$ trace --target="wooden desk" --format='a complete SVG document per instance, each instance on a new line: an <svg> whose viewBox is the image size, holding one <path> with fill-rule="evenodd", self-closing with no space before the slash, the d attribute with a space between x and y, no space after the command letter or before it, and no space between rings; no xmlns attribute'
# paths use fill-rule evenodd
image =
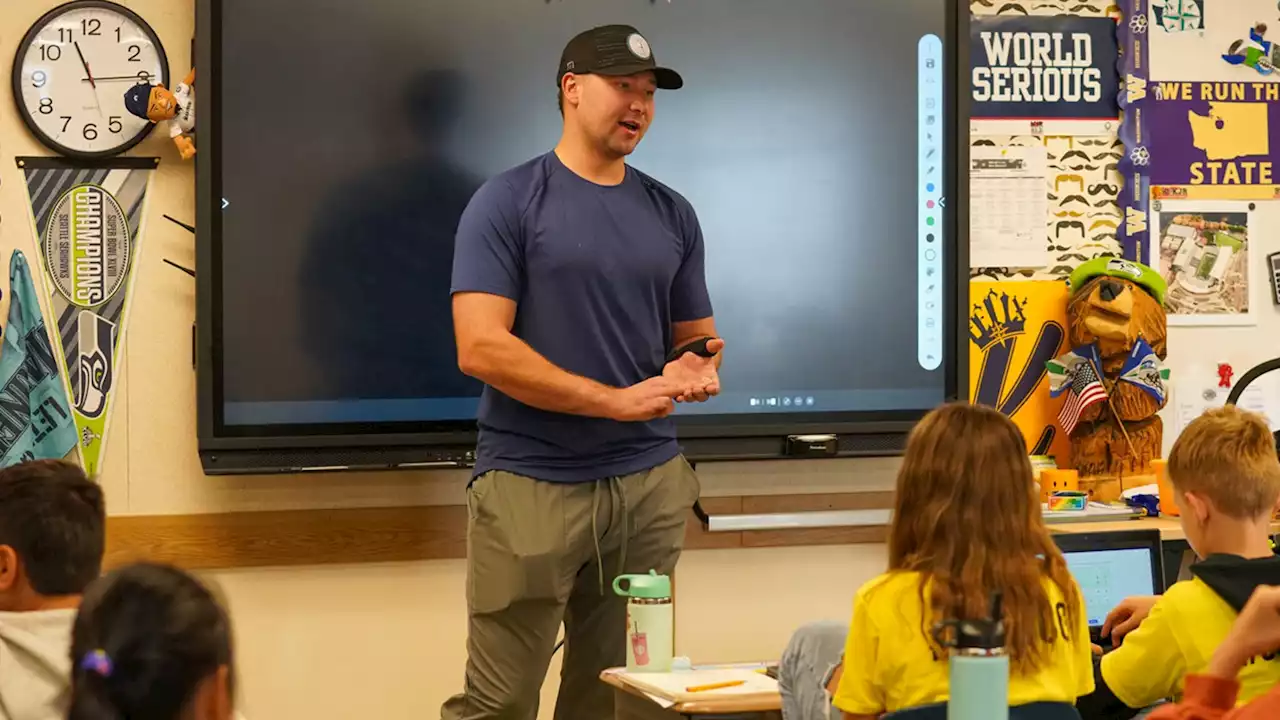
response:
<svg viewBox="0 0 1280 720"><path fill-rule="evenodd" d="M1163 515L1154 518L1146 517L1117 520L1046 523L1051 533L1086 533L1131 530L1158 529L1164 542L1175 541L1185 542L1186 538L1178 517ZM1280 521L1272 523L1271 530L1273 534L1280 533Z"/></svg>
<svg viewBox="0 0 1280 720"><path fill-rule="evenodd" d="M614 674L606 672L601 677L602 681L614 688L615 720L672 720L676 718L692 718L696 720L781 720L781 695L767 701L728 698L678 704L665 709L637 690L624 684Z"/></svg>
<svg viewBox="0 0 1280 720"><path fill-rule="evenodd" d="M1153 518L1149 517L1117 520L1046 523L1051 533L1065 533L1074 534L1131 530L1139 530L1156 529L1160 531L1162 541L1185 541L1185 534L1177 517L1161 516Z"/></svg>

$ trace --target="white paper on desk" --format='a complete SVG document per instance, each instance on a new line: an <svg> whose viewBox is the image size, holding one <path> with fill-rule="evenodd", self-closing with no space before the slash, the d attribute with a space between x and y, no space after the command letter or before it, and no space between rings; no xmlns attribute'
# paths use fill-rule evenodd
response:
<svg viewBox="0 0 1280 720"><path fill-rule="evenodd" d="M647 698L660 707L664 709L670 708L676 704L674 700L669 699L649 693L644 693Z"/></svg>
<svg viewBox="0 0 1280 720"><path fill-rule="evenodd" d="M1175 439L1189 423L1209 409L1225 406L1230 389L1217 387L1213 385L1199 385L1188 382L1174 384L1173 390ZM1247 387L1237 402L1238 407L1263 415L1273 430L1280 428L1280 404L1277 400L1276 386L1260 378Z"/></svg>
<svg viewBox="0 0 1280 720"><path fill-rule="evenodd" d="M970 148L970 267L1043 267L1050 262L1047 235L1048 208L1047 151L1043 145L1004 147L979 146Z"/></svg>
<svg viewBox="0 0 1280 720"><path fill-rule="evenodd" d="M726 696L730 697L777 694L777 680L762 673L747 669L729 668L697 669L665 673L622 672L617 675L622 681L647 695L663 697L679 702L718 699ZM736 681L742 684L693 693L689 692L689 687L718 684Z"/></svg>

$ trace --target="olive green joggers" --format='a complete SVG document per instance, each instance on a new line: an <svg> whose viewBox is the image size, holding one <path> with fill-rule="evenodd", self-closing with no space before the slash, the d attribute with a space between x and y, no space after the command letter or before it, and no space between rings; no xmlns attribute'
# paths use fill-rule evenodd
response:
<svg viewBox="0 0 1280 720"><path fill-rule="evenodd" d="M695 472L682 455L644 472L580 484L561 484L536 480L502 471L492 471L477 477L468 490L467 598L469 621L464 691L443 704L441 720L536 720L539 694L563 621L565 638L560 689L554 716L556 720L613 720L613 691L598 679L602 669L625 665L626 600L613 592L612 580L620 574L656 572L671 575L682 551L687 517L701 490Z"/></svg>

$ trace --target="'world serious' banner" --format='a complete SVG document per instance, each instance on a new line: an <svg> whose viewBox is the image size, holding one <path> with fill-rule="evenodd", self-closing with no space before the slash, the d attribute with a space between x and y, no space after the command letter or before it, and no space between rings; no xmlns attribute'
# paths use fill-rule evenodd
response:
<svg viewBox="0 0 1280 720"><path fill-rule="evenodd" d="M974 17L971 22L970 77L972 97L971 116L975 122L1002 121L1072 123L1089 123L1098 126L1098 131L1114 129L1119 118L1117 64L1119 60L1115 21L1108 18L1065 17Z"/></svg>

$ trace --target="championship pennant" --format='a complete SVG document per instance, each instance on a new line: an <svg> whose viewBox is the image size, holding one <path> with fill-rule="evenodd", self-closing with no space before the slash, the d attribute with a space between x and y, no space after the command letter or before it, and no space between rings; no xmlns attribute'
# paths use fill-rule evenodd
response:
<svg viewBox="0 0 1280 720"><path fill-rule="evenodd" d="M56 332L52 332L58 362L70 392L80 454L85 471L92 478L100 473L116 376L123 359L124 331L140 244L147 192L157 160L153 158L117 158L80 166L59 158L17 158L17 164L24 172L44 287Z"/></svg>

